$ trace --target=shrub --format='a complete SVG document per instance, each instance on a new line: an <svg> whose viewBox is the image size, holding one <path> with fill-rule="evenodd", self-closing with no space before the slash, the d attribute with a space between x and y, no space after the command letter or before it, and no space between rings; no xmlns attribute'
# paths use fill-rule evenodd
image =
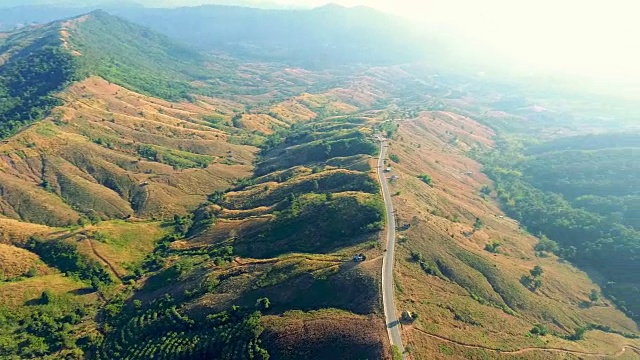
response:
<svg viewBox="0 0 640 360"><path fill-rule="evenodd" d="M485 250L492 253L497 253L499 252L498 248L502 245L498 242L494 241L494 242L485 245Z"/></svg>
<svg viewBox="0 0 640 360"><path fill-rule="evenodd" d="M539 242L535 245L534 250L537 251L543 252L558 253L559 251L559 247L557 243L543 235L540 238Z"/></svg>
<svg viewBox="0 0 640 360"><path fill-rule="evenodd" d="M549 334L549 329L544 325L540 324L536 324L530 331L531 334L536 335L544 336L548 334Z"/></svg>
<svg viewBox="0 0 640 360"><path fill-rule="evenodd" d="M426 174L421 174L417 176L420 179L425 183L429 185L431 185L433 184L433 180L432 180L431 176L430 176Z"/></svg>

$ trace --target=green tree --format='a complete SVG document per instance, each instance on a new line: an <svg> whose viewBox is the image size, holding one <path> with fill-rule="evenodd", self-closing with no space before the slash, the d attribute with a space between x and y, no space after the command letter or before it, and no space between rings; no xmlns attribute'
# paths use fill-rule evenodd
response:
<svg viewBox="0 0 640 360"><path fill-rule="evenodd" d="M530 273L532 277L536 278L542 275L544 271L543 270L539 265L536 265L531 271L530 269Z"/></svg>
<svg viewBox="0 0 640 360"><path fill-rule="evenodd" d="M40 303L44 305L46 305L50 304L53 300L53 293L49 290L45 290L41 295L40 299Z"/></svg>
<svg viewBox="0 0 640 360"><path fill-rule="evenodd" d="M495 241L493 242L485 245L485 250L492 253L498 253L499 251L499 249L498 249L501 245L499 242Z"/></svg>
<svg viewBox="0 0 640 360"><path fill-rule="evenodd" d="M474 230L479 230L483 225L483 221L478 217L476 217L474 224Z"/></svg>
<svg viewBox="0 0 640 360"><path fill-rule="evenodd" d="M402 360L403 358L403 356L398 346L397 345L393 345L391 346L392 356L392 360Z"/></svg>
<svg viewBox="0 0 640 360"><path fill-rule="evenodd" d="M541 235L540 238L539 242L535 245L534 250L537 251L541 251L553 253L558 253L559 251L559 247L557 243L544 235Z"/></svg>
<svg viewBox="0 0 640 360"><path fill-rule="evenodd" d="M426 174L419 174L417 177L423 181L425 183L429 185L431 185L433 184L433 180L432 180L431 176L430 176Z"/></svg>
<svg viewBox="0 0 640 360"><path fill-rule="evenodd" d="M568 340L575 341L581 340L584 339L584 334L585 334L587 329L584 327L578 327L572 335L568 336Z"/></svg>
<svg viewBox="0 0 640 360"><path fill-rule="evenodd" d="M530 331L531 334L536 335L544 336L548 334L549 334L549 329L544 325L540 324L536 324Z"/></svg>

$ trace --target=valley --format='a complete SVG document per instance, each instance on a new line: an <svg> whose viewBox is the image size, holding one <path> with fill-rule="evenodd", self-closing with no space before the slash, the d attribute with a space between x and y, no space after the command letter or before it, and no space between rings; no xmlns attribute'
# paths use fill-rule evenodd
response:
<svg viewBox="0 0 640 360"><path fill-rule="evenodd" d="M269 33L233 30L227 22L203 25L213 7L183 10L120 9L123 19L100 10L73 18L21 28L0 37L0 358L85 359L594 359L635 359L640 357L638 310L638 134L634 119L610 120L607 111L577 96L564 98L537 88L511 86L474 75L458 75L411 63L418 50L396 60L409 37L372 49L366 19L393 20L370 10L335 6L301 13L225 8L215 15L256 16ZM326 19L336 16L353 25L351 37L340 38L341 27L324 32ZM293 34L280 34L284 25L304 30L309 39L324 33L326 42L298 41ZM173 18L193 17L191 26L176 27ZM221 33L189 35L197 26ZM157 17L142 19L149 10Z"/></svg>

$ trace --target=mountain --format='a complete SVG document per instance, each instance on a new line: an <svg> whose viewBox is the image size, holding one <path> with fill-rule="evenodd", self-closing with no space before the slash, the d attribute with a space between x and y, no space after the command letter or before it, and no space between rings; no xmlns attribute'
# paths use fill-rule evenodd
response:
<svg viewBox="0 0 640 360"><path fill-rule="evenodd" d="M444 51L445 47L433 38L416 32L405 20L364 7L347 8L336 5L330 5L310 10L288 10L262 9L234 6L206 5L196 7L168 8L152 8L121 6L111 6L105 7L109 12L131 21L145 26L181 42L206 51L224 52L247 60L274 61L317 68L326 68L359 63L380 65L408 62L428 56L434 63L445 56ZM0 16L0 24L18 24L41 23L79 14L88 8L53 7L49 8L20 7L4 10Z"/></svg>
<svg viewBox="0 0 640 360"><path fill-rule="evenodd" d="M424 57L426 49L431 46L429 52L436 52L436 43L420 37L401 19L362 7L352 8L330 5L312 10L265 10L248 8L215 6L204 6L191 8L134 10L118 12L119 15L185 42L206 50L221 50L240 57L283 62L315 67L362 63L369 64L388 64L409 61Z"/></svg>

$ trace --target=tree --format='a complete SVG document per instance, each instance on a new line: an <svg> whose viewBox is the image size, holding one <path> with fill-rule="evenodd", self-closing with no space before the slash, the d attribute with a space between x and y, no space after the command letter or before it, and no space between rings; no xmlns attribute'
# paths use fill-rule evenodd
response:
<svg viewBox="0 0 640 360"><path fill-rule="evenodd" d="M417 176L420 179L425 183L429 185L432 185L433 181L431 177L432 176L430 176L426 174L421 174Z"/></svg>
<svg viewBox="0 0 640 360"><path fill-rule="evenodd" d="M538 265L536 265L531 271L530 269L530 273L532 277L536 278L542 275L543 273L543 269Z"/></svg>
<svg viewBox="0 0 640 360"><path fill-rule="evenodd" d="M421 253L417 251L413 250L412 249L411 254L413 261L418 262L423 261L423 257Z"/></svg>
<svg viewBox="0 0 640 360"><path fill-rule="evenodd" d="M530 331L531 334L536 335L544 336L548 334L549 332L548 328L544 325L540 324L536 324Z"/></svg>
<svg viewBox="0 0 640 360"><path fill-rule="evenodd" d="M53 294L50 290L46 290L41 294L40 303L44 305L50 304L53 300Z"/></svg>
<svg viewBox="0 0 640 360"><path fill-rule="evenodd" d="M36 266L31 266L25 275L28 277L34 277L38 275L38 270Z"/></svg>
<svg viewBox="0 0 640 360"><path fill-rule="evenodd" d="M595 302L598 301L599 297L598 293L596 289L592 289L590 293L589 298L591 302Z"/></svg>
<svg viewBox="0 0 640 360"><path fill-rule="evenodd" d="M478 217L476 217L474 224L474 230L479 230L483 225L483 221Z"/></svg>
<svg viewBox="0 0 640 360"><path fill-rule="evenodd" d="M559 247L557 243L544 235L541 235L539 242L535 245L534 250L537 251L541 251L553 253L558 253L559 251Z"/></svg>
<svg viewBox="0 0 640 360"><path fill-rule="evenodd" d="M485 245L485 250L492 253L497 253L499 252L498 248L502 245L499 242L495 241L493 242Z"/></svg>
<svg viewBox="0 0 640 360"><path fill-rule="evenodd" d="M584 339L584 335L586 332L586 328L584 327L580 327L575 330L575 333L569 336L568 335L568 340L575 341L581 340Z"/></svg>
<svg viewBox="0 0 640 360"><path fill-rule="evenodd" d="M492 191L490 187L487 185L483 185L480 190L481 193L485 195L490 195Z"/></svg>
<svg viewBox="0 0 640 360"><path fill-rule="evenodd" d="M397 345L393 345L391 346L392 356L392 360L402 360L403 358L403 356Z"/></svg>

